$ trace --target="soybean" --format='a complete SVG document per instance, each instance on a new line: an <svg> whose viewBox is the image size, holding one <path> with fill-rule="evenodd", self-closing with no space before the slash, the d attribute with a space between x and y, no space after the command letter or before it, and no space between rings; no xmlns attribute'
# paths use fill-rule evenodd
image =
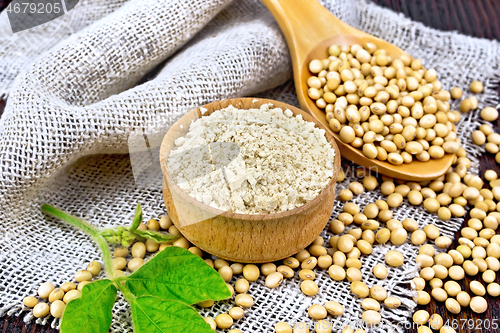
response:
<svg viewBox="0 0 500 333"><path fill-rule="evenodd" d="M308 310L308 313L310 317L316 320L322 319L326 318L327 314L328 314L326 309L324 306L317 304L313 304L315 305L310 306Z"/></svg>
<svg viewBox="0 0 500 333"><path fill-rule="evenodd" d="M402 254L399 252L395 250L391 250L390 252L389 250L385 256L385 259L388 265L389 265L393 267L397 267L401 266L404 262L404 258Z"/></svg>

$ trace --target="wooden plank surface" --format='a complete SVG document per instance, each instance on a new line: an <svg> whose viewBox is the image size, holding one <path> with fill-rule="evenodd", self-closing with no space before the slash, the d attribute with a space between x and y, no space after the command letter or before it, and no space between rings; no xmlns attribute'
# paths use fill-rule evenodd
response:
<svg viewBox="0 0 500 333"><path fill-rule="evenodd" d="M380 5L403 13L410 18L441 30L457 30L465 34L473 36L500 40L500 1L490 0L373 0ZM488 304L488 309L484 314L478 315L472 312L469 308L463 309L459 315L454 315L447 311L443 303L433 301L427 306L419 306L419 308L425 309L431 313L437 313L443 316L445 322L448 320L458 325L457 332L499 332L500 329L495 330L491 328L491 324L494 319L500 326L500 299L487 296ZM26 324L18 317L12 316L0 317L0 333L54 333L58 331L46 326L31 324ZM500 169L494 159L493 155L487 153L481 157L481 177L486 169L495 169L500 175ZM468 277L460 283L464 289L469 292L469 283L473 280ZM0 0L0 11L8 4L8 0ZM0 117L5 105L5 101L0 101ZM496 121L496 128L500 132L500 121ZM496 282L500 284L500 278L497 274ZM412 332L416 332L415 328L410 330ZM489 329L486 322L490 323ZM479 281L483 281L479 276Z"/></svg>
<svg viewBox="0 0 500 333"><path fill-rule="evenodd" d="M372 1L384 7L390 8L426 25L442 30L457 30L464 34L484 38L500 40L500 20L498 19L500 12L500 1L496 0L374 0Z"/></svg>

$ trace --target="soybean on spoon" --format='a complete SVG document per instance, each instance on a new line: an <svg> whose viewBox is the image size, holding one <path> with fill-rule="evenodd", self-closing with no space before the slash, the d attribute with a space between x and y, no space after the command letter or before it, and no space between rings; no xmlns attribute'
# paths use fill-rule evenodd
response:
<svg viewBox="0 0 500 333"><path fill-rule="evenodd" d="M384 49L391 58L397 58L406 53L394 45L352 27L341 21L315 0L262 0L277 21L286 39L292 60L296 91L301 108L310 113L328 129L336 140L343 157L357 164L391 177L407 180L421 181L434 179L444 174L452 164L455 154L446 154L442 159L431 159L426 162L415 160L408 164L394 165L388 162L368 158L363 155L362 151L340 140L338 134L331 131L325 117L325 113L316 106L314 101L309 98L307 80L311 75L308 68L309 62L314 59L328 59L328 48L332 45L347 45L358 44L362 45L368 42L374 43L380 49Z"/></svg>

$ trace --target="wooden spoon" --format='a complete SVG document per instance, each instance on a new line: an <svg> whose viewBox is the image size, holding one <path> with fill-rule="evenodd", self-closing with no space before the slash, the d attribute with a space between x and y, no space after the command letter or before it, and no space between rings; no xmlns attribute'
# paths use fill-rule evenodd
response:
<svg viewBox="0 0 500 333"><path fill-rule="evenodd" d="M409 164L395 165L382 161L365 157L361 150L341 141L338 135L330 130L324 111L318 108L313 100L308 97L308 89L307 80L311 75L308 68L309 62L314 59L328 59L328 48L332 45L342 45L363 44L369 42L374 43L378 48L386 50L388 55L392 58L397 58L406 53L394 45L352 27L341 21L332 14L316 0L262 0L277 21L286 39L292 59L295 85L299 102L302 108L310 113L324 125L332 134L336 140L343 157L372 171L377 172L400 179L419 181L435 179L444 174L452 164L455 154L446 154L442 159L432 159L426 162L415 160Z"/></svg>

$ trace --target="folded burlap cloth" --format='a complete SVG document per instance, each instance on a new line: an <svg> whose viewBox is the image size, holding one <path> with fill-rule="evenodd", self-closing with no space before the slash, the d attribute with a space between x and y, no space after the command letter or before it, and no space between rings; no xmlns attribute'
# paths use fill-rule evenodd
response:
<svg viewBox="0 0 500 333"><path fill-rule="evenodd" d="M257 95L297 105L291 74L291 64L285 40L272 16L258 0L198 0L194 1L172 0L82 0L69 13L44 25L12 34L5 11L0 16L0 95L9 96L0 124L0 314L22 314L27 322L32 319L30 312L22 309L22 297L35 294L39 283L51 281L56 285L73 280L74 272L93 260L100 260L100 253L90 238L59 221L43 215L40 211L41 203L51 203L99 226L129 224L137 202L142 203L146 218L156 218L166 213L162 197L161 175L156 150L167 128L189 110L203 104L226 98ZM473 79L485 82L485 93L478 95L480 107L497 104L495 92L499 71L499 44L493 41L471 38L456 33L433 30L393 12L363 1L324 1L325 6L345 22L397 45L422 61L427 68L435 68L446 89L456 86L466 87ZM244 332L271 332L277 321L313 323L306 313L311 304L335 300L344 305L346 312L342 317L330 318L338 329L346 323L356 328L361 318L360 300L351 295L348 282L334 282L326 271L316 270L319 294L309 298L300 291L298 278L286 280L278 289L267 289L262 278L251 285L250 292L256 302L234 326ZM395 246L374 246L374 254L361 257L364 280L369 286L379 284L403 301L401 308L392 310L382 307L382 331L404 331L402 324L409 319L415 305L408 283L416 271L414 259L418 248L408 243L397 248L405 254L405 264L397 269L391 268L388 279L379 281L370 272L374 264L383 262L384 254ZM443 234L450 236L461 226L461 218L443 222L420 207L411 206L406 202L393 212L396 218L412 217L422 226L431 223L437 225ZM458 126L459 135L473 163L472 171L478 171L477 158L484 150L472 144L470 136L480 123L476 112L465 115ZM120 298L115 307L111 332L132 332L128 305ZM128 148L139 146L147 137L154 160L133 168ZM203 316L212 316L230 309L235 303L231 300L200 311ZM362 206L384 196L377 190L357 196L354 201ZM349 177L337 186L337 192L356 177L353 164L344 161L343 167ZM57 326L59 322L49 317L36 322ZM337 216L343 204L337 201L332 216ZM323 235L327 240L332 234L325 231Z"/></svg>

